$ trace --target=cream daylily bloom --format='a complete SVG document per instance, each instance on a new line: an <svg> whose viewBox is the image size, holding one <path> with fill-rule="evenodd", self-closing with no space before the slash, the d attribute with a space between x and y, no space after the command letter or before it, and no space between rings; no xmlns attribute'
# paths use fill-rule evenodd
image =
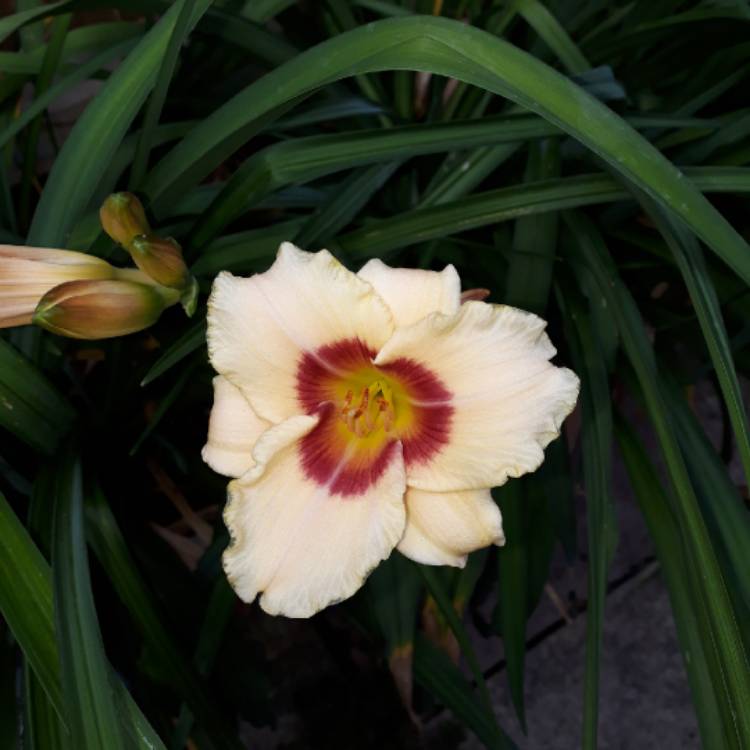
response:
<svg viewBox="0 0 750 750"><path fill-rule="evenodd" d="M500 512L489 489L539 467L544 451L577 401L579 381L572 371L549 364L555 352L538 317L509 307L472 301L461 304L460 280L452 265L439 272L391 268L374 259L354 275L325 251L310 254L284 242L270 271L244 279L222 272L215 281L209 302L208 342L211 361L218 372L204 460L217 471L231 477L225 519L233 540L224 555L224 568L238 595L248 603L261 593L260 605L269 613L304 618L356 592L372 569L396 548L419 563L464 566L468 552L504 541Z"/></svg>
<svg viewBox="0 0 750 750"><path fill-rule="evenodd" d="M113 279L116 270L106 261L87 254L66 250L8 245L0 245L0 328L21 325L30 324L37 304L46 293L58 285L68 281Z"/></svg>

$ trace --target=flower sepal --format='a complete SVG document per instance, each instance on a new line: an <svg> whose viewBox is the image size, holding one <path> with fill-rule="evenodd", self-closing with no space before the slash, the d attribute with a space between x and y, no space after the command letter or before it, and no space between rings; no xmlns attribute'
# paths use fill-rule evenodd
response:
<svg viewBox="0 0 750 750"><path fill-rule="evenodd" d="M180 302L186 315L190 318L195 312L197 306L198 298L200 291L197 280L191 274L189 278L190 279L180 298Z"/></svg>

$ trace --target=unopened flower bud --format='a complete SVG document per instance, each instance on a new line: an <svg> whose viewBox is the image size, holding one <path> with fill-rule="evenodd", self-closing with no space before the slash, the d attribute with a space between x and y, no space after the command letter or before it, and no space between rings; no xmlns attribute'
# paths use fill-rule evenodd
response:
<svg viewBox="0 0 750 750"><path fill-rule="evenodd" d="M158 283L171 288L183 290L187 285L190 279L189 271L184 261L180 246L173 238L162 238L155 236L139 235L133 239L129 247L130 253L139 269L148 275Z"/></svg>
<svg viewBox="0 0 750 750"><path fill-rule="evenodd" d="M39 302L33 316L34 323L56 334L78 339L100 339L126 335L149 327L155 323L164 309L178 300L179 295L171 290L127 280L107 280L103 281L74 281L63 283L49 291Z"/></svg>
<svg viewBox="0 0 750 750"><path fill-rule="evenodd" d="M143 206L138 198L134 194L126 192L110 194L100 209L100 220L104 230L112 240L128 249L136 236L150 234L151 229L147 220Z"/></svg>
<svg viewBox="0 0 750 750"><path fill-rule="evenodd" d="M73 280L112 279L118 270L102 259L86 254L68 250L9 245L0 245L0 328L31 323L34 311L41 298L52 288L64 282Z"/></svg>

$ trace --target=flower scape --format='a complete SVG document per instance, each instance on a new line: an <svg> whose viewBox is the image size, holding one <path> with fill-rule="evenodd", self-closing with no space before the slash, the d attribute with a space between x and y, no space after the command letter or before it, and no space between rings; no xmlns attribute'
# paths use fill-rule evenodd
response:
<svg viewBox="0 0 750 750"><path fill-rule="evenodd" d="M227 575L240 598L249 603L260 594L260 605L267 613L304 618L357 592L371 571L395 549L422 564L463 566L470 551L504 542L501 514L489 490L540 467L544 450L576 403L580 383L573 371L550 364L555 352L540 317L514 308L470 299L462 304L460 280L452 265L439 272L388 267L379 260L370 260L357 274L348 270L326 250L311 254L284 242L270 271L242 279L224 271L216 278L208 305L208 352L217 374L204 459L218 473L231 477L224 517L233 541L222 558Z"/></svg>

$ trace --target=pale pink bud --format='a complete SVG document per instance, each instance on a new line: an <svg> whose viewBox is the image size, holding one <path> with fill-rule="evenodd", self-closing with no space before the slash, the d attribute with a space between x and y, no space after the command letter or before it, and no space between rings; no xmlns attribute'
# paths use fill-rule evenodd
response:
<svg viewBox="0 0 750 750"><path fill-rule="evenodd" d="M40 301L33 316L34 323L56 334L78 339L100 339L126 335L152 326L167 306L177 301L179 294L167 289L160 289L154 286L126 280L106 280L102 281L73 281L64 283L49 291Z"/></svg>
<svg viewBox="0 0 750 750"><path fill-rule="evenodd" d="M55 286L67 281L87 279L112 279L117 270L103 259L75 251L10 245L0 245L0 328L31 323L33 313L42 296Z"/></svg>

